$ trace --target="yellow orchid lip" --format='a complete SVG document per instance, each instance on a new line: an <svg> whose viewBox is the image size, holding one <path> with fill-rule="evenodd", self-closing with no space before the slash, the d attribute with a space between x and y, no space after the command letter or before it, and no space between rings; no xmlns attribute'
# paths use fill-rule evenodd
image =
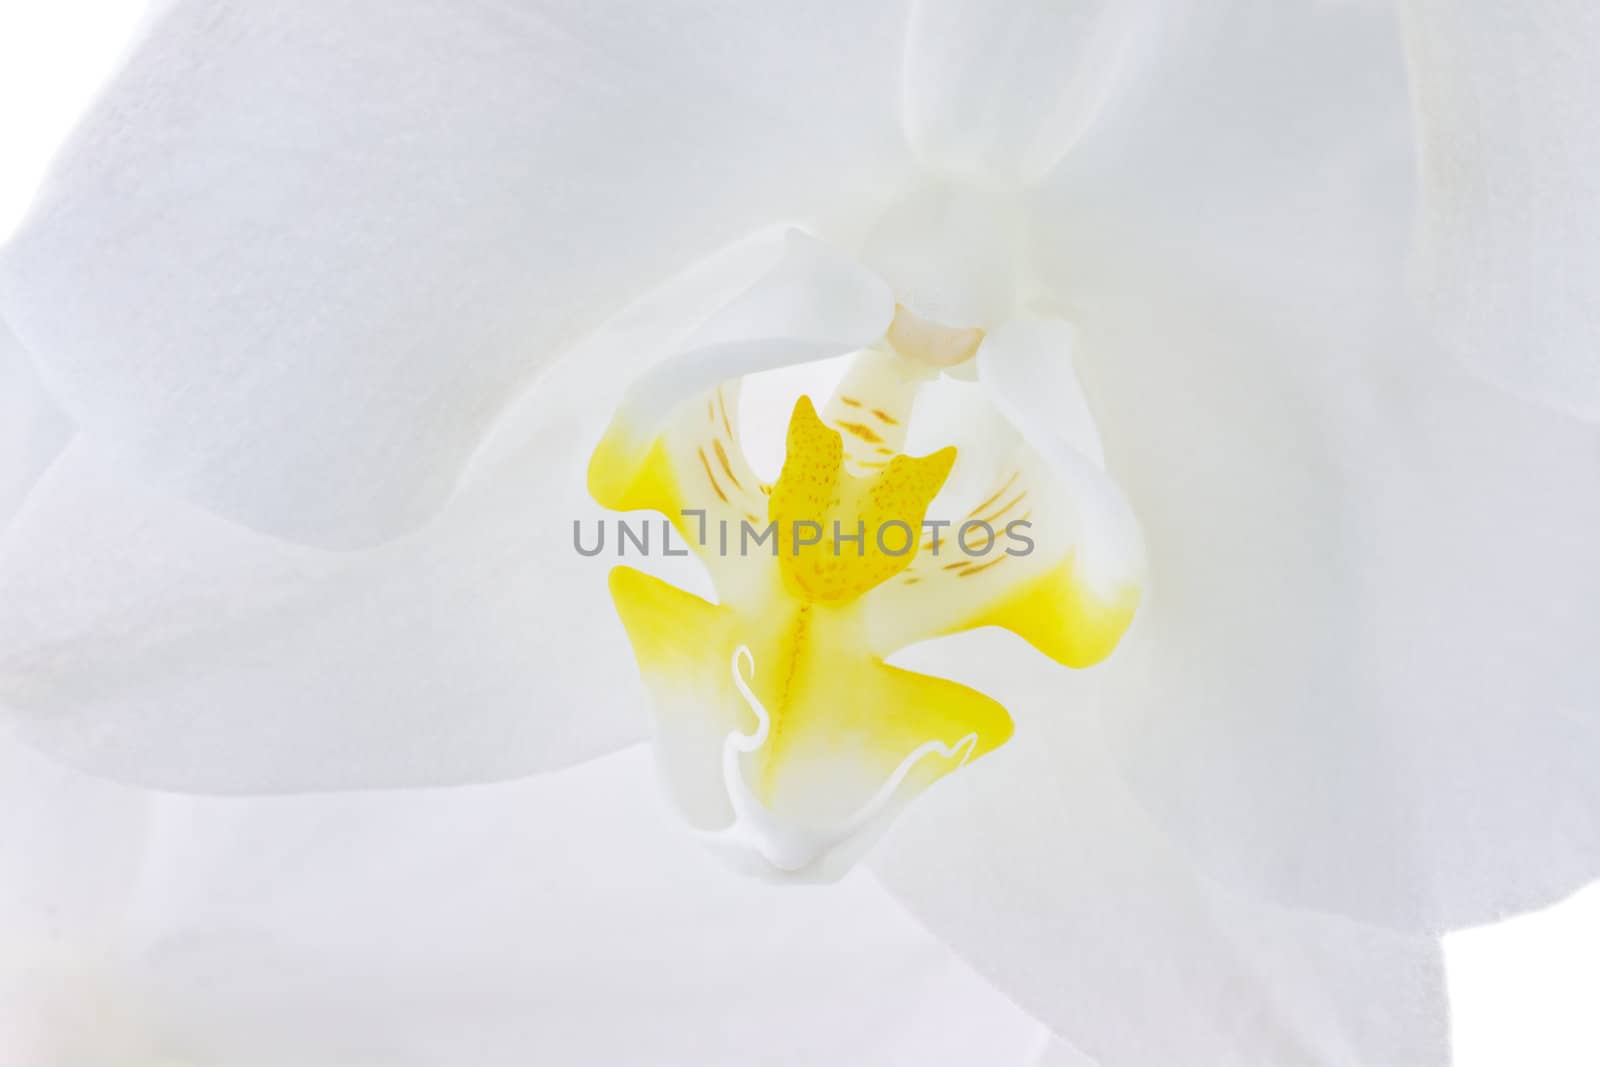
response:
<svg viewBox="0 0 1600 1067"><path fill-rule="evenodd" d="M779 556L779 567L789 591L804 601L838 603L853 600L907 568L917 545L908 541L906 552L886 552L885 532L892 524L910 531L920 529L929 504L943 485L954 462L956 451L952 446L926 457L914 458L896 452L874 476L860 479L845 470L842 433L821 423L809 397L801 395L790 420L785 464L768 500L768 518L782 529L796 530L802 522L823 532L814 542L792 535ZM843 427L874 446L884 439L862 424L846 422ZM894 417L875 408L876 419L893 421ZM847 537L855 551L843 548Z"/></svg>
<svg viewBox="0 0 1600 1067"><path fill-rule="evenodd" d="M947 445L918 456L905 451L919 395L941 376L920 348L983 353L986 336L913 322L909 314L878 345L860 350L820 412L808 395L797 396L789 418L781 471L770 486L757 477L739 441L742 378L717 376L668 410L649 412L637 395L617 414L589 461L589 492L604 508L662 512L708 571L717 599L704 599L640 570L621 565L611 572L611 594L653 703L660 765L690 823L719 843L754 853L775 873L818 872L855 853L917 792L1005 743L1013 734L1012 716L995 699L956 682L890 665L887 657L918 642L985 626L1008 628L1063 665L1085 667L1109 655L1132 620L1140 595L1139 583L1084 551L1100 517L1074 500L1051 459L1010 430L1009 461L994 467L989 483L961 447ZM952 494L953 474L962 477L968 503L947 519L929 518L936 501ZM892 343L910 332L920 340L911 356ZM984 404L980 385L945 383Z"/></svg>
<svg viewBox="0 0 1600 1067"><path fill-rule="evenodd" d="M874 534L891 524L918 529L956 459L954 447L923 458L895 454L884 468L860 478L845 470L844 434L822 422L808 397L801 396L793 409L783 470L768 496L768 519L779 531L773 555L745 559L762 591L751 604L711 604L639 571L620 566L612 572L611 592L648 684L692 694L701 706L732 713L733 727L724 734L720 776L735 817L725 836L751 844L780 870L802 869L822 852L856 833L889 805L903 785L921 787L1009 738L1011 719L997 702L961 685L888 666L867 642L862 598L909 566L921 544L913 541L905 552L885 552ZM698 447L694 455L703 483L717 502L743 480L732 469L728 443L712 437L731 463L708 470ZM648 464L630 489L660 492L670 482ZM805 525L820 532L815 539L787 535Z"/></svg>

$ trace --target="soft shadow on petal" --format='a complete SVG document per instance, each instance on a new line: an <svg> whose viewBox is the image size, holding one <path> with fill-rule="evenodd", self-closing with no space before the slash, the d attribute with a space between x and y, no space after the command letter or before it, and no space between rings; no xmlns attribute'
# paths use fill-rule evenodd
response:
<svg viewBox="0 0 1600 1067"><path fill-rule="evenodd" d="M1408 321L1403 283L1411 158L1389 128L1405 86L1393 20L1329 10L1324 19L1244 19L1232 53L1201 37L1194 67L1149 104L1147 128L1076 159L1051 192L1051 235L1044 268L1084 333L1080 372L1105 442L1108 468L1126 489L1147 535L1152 588L1134 632L1106 667L1103 716L1110 743L1141 801L1201 867L1220 880L1290 903L1407 928L1444 929L1551 902L1600 871L1599 682L1591 651L1600 628L1600 557L1591 532L1600 525L1600 436L1472 380ZM1192 186L1141 179L1192 159ZM1181 130L1222 130L1213 155Z"/></svg>
<svg viewBox="0 0 1600 1067"><path fill-rule="evenodd" d="M262 531L330 548L370 545L415 527L438 510L491 419L554 355L652 284L744 232L874 188L904 165L896 70L906 14L898 5L839 4L763 10L689 1L656 7L651 17L574 0L534 4L408 0L295 0L277 4L184 2L171 4L75 134L0 267L0 298L49 386L75 421L169 489Z"/></svg>
<svg viewBox="0 0 1600 1067"><path fill-rule="evenodd" d="M1600 8L1586 0L1507 2L1500 0L1408 0L1402 6L1420 146L1422 193L1417 273L1437 333L1476 373L1516 393L1591 420L1600 419L1600 182L1600 80L1593 58L1600 50Z"/></svg>
<svg viewBox="0 0 1600 1067"><path fill-rule="evenodd" d="M1443 973L1438 943L1312 912L1286 910L1225 889L1201 876L1147 816L1108 754L1094 713L1096 671L1073 674L1044 664L1009 639L990 632L922 648L927 663L961 664L958 678L998 695L1018 716L1017 737L981 765L939 784L891 831L870 863L891 889L968 962L1083 1052L1107 1064L1441 1064L1449 1058Z"/></svg>
<svg viewBox="0 0 1600 1067"><path fill-rule="evenodd" d="M61 451L72 432L69 424L39 384L28 355L0 320L0 529L12 518L43 471Z"/></svg>
<svg viewBox="0 0 1600 1067"><path fill-rule="evenodd" d="M178 798L165 802L157 824L135 959L144 993L176 1045L201 1061L252 1067L298 1063L433 1067L479 1064L857 1065L875 1067L1024 1062L1040 1026L955 959L864 874L824 889L777 888L732 875L694 844L659 803L646 752L636 749L557 775L504 785L388 794L237 800Z"/></svg>
<svg viewBox="0 0 1600 1067"><path fill-rule="evenodd" d="M617 547L614 536L600 556L584 557L575 548L574 522L582 522L582 544L592 547L603 512L587 498L583 463L631 376L681 342L702 318L769 268L782 241L759 239L734 247L651 296L559 363L495 426L447 509L423 530L366 553L327 553L270 539L142 484L82 435L50 471L0 545L0 695L26 739L70 763L121 779L169 789L232 792L404 786L482 781L553 769L642 738L645 698L605 588Z"/></svg>

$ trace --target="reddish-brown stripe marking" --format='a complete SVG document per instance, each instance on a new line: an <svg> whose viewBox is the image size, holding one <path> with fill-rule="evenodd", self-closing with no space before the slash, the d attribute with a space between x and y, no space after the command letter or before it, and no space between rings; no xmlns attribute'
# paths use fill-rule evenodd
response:
<svg viewBox="0 0 1600 1067"><path fill-rule="evenodd" d="M882 442L883 438L870 427L862 423L846 422L837 423L838 429L846 431L870 444L877 444Z"/></svg>
<svg viewBox="0 0 1600 1067"><path fill-rule="evenodd" d="M1020 475L1020 471L1017 471L997 490L988 498L968 512L969 518L978 514L987 508L1007 492Z"/></svg>
<svg viewBox="0 0 1600 1067"><path fill-rule="evenodd" d="M995 559L982 564L960 572L956 577L965 577L980 573L1003 562L1009 557L1006 555L1001 555Z"/></svg>
<svg viewBox="0 0 1600 1067"><path fill-rule="evenodd" d="M713 440L713 446L720 464L729 479L735 487L742 490L742 486L732 469L729 457L721 441Z"/></svg>
<svg viewBox="0 0 1600 1067"><path fill-rule="evenodd" d="M1024 499L1028 493L1024 490L998 510L978 521L991 522L1005 514Z"/></svg>
<svg viewBox="0 0 1600 1067"><path fill-rule="evenodd" d="M717 495L724 503L728 503L729 499L717 481L713 473L708 459L703 448L696 450L707 478Z"/></svg>

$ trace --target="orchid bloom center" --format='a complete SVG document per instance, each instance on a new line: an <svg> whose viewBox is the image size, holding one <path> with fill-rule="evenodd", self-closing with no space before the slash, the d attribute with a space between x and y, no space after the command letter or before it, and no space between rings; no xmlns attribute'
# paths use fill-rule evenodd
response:
<svg viewBox="0 0 1600 1067"><path fill-rule="evenodd" d="M798 400L789 426L787 455L782 473L769 498L769 518L786 542L779 545L779 567L788 590L806 602L847 604L907 568L917 549L926 508L943 485L956 458L953 446L921 458L908 457L887 443L900 421L880 407L861 411L863 402L841 394L836 401L848 409L833 420L837 430L821 422L807 396ZM859 478L847 469L846 456L852 468L875 472ZM850 433L854 449L846 453L842 433ZM815 538L799 536L802 529L815 533Z"/></svg>
<svg viewBox="0 0 1600 1067"><path fill-rule="evenodd" d="M819 409L808 394L793 399L781 470L770 485L758 477L740 442L742 378L695 351L682 356L676 378L661 375L632 393L590 459L589 490L608 509L662 512L708 571L717 595L713 603L630 566L612 570L611 592L656 709L657 749L666 777L692 825L768 873L837 874L916 792L1008 741L1015 727L997 700L956 682L891 666L887 657L912 644L989 625L1008 628L1063 665L1085 667L1108 655L1132 619L1140 588L1136 577L1101 547L1105 493L1072 491L1092 463L1058 455L1049 442L1032 442L1000 414L982 383L950 376L951 368L973 369L998 339L980 328L936 323L894 304ZM973 417L918 422L918 400L931 390L970 406ZM920 426L936 445L923 455L907 452L908 432ZM988 427L973 451L953 438L976 424Z"/></svg>

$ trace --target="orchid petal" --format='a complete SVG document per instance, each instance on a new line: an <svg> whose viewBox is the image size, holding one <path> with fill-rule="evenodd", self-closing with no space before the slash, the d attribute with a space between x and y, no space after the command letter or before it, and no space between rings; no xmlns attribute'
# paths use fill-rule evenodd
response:
<svg viewBox="0 0 1600 1067"><path fill-rule="evenodd" d="M1095 1062L1069 1043L1059 1038L1053 1038L1040 1047L1027 1067L1099 1067Z"/></svg>
<svg viewBox="0 0 1600 1067"><path fill-rule="evenodd" d="M28 934L49 940L54 932L63 942L77 939L103 945L120 918L138 874L145 832L148 798L135 791L86 776L56 764L7 735L0 735L0 784L6 799L0 806L0 929L8 940Z"/></svg>
<svg viewBox="0 0 1600 1067"><path fill-rule="evenodd" d="M1600 419L1600 213L1600 188L1593 178L1600 161L1600 86L1592 58L1600 48L1600 9L1582 0L1528 3L1409 0L1401 5L1420 143L1422 194L1417 269L1434 330L1475 372L1518 394L1591 420Z"/></svg>
<svg viewBox="0 0 1600 1067"><path fill-rule="evenodd" d="M1148 817L1108 756L1094 714L1094 673L1072 675L1043 663L1002 634L975 633L923 648L927 661L960 665L956 676L1004 698L1018 715L1018 740L921 800L889 833L870 863L887 885L974 967L1084 1053L1105 1064L1348 1064L1444 1062L1448 1054L1443 971L1438 944L1321 914L1280 909L1223 889L1201 877Z"/></svg>
<svg viewBox="0 0 1600 1067"><path fill-rule="evenodd" d="M171 789L243 792L446 784L510 777L565 765L637 740L645 733L644 693L624 668L630 657L623 631L605 604L609 558L580 556L574 542L574 522L591 531L599 511L587 498L581 461L627 381L780 259L783 242L763 237L730 249L642 301L559 363L513 406L480 450L450 507L422 531L365 553L328 553L270 539L142 484L83 435L51 470L0 547L0 699L30 742L69 762L110 776Z"/></svg>
<svg viewBox="0 0 1600 1067"><path fill-rule="evenodd" d="M1044 175L1074 144L1095 119L1131 61L1130 55L1153 26L1155 8L1142 0L1078 0L1069 4L1042 0L996 5L978 0L920 0L914 8L905 60L905 123L912 145L927 164L970 179L1005 184L1025 182Z"/></svg>
<svg viewBox="0 0 1600 1067"><path fill-rule="evenodd" d="M626 645L604 624L573 633L571 619L551 605L603 605L604 565L585 567L572 548L570 521L545 512L553 487L507 477L497 501L487 492L454 506L428 531L354 557L283 545L133 483L82 444L69 450L35 491L28 510L6 535L0 573L6 609L0 624L5 705L28 741L75 765L117 778L167 789L236 792L399 786L511 777L588 758L637 739L644 725L628 713L640 699L613 664L627 659Z"/></svg>
<svg viewBox="0 0 1600 1067"><path fill-rule="evenodd" d="M1158 580L1139 629L1108 667L1107 720L1119 755L1145 801L1208 871L1288 902L1409 928L1446 929L1553 902L1600 873L1600 783L1592 772L1600 753L1600 689L1590 652L1600 631L1600 569L1591 534L1600 520L1600 501L1584 488L1600 480L1600 435L1579 423L1565 425L1463 376L1416 334L1398 333L1370 354L1380 365L1340 402L1330 402L1312 334L1253 337L1233 324L1205 341L1168 306L1162 313L1175 332L1106 344L1105 361L1158 364L1175 343L1214 371L1240 350L1256 350L1252 399L1195 375L1159 404L1142 374L1106 375L1113 406L1137 405L1141 424L1182 434L1184 448L1165 452L1108 431L1108 447L1123 450L1118 474L1141 510ZM1395 353L1414 367L1380 366ZM1306 364L1281 360L1292 349Z"/></svg>
<svg viewBox="0 0 1600 1067"><path fill-rule="evenodd" d="M681 2L644 19L597 4L307 0L270 5L181 1L168 6L70 142L0 266L0 301L71 418L164 487L256 529L329 548L371 545L416 527L440 508L493 417L557 352L683 264L777 218L809 217L847 189L890 180L902 165L890 53L898 49L904 17L895 5L762 10Z"/></svg>
<svg viewBox="0 0 1600 1067"><path fill-rule="evenodd" d="M41 473L61 450L70 435L70 427L40 386L28 356L0 321L0 530L10 520Z"/></svg>
<svg viewBox="0 0 1600 1067"><path fill-rule="evenodd" d="M1047 276L1083 332L1078 369L1104 439L1108 466L1140 515L1150 559L1151 594L1129 639L1104 668L1104 719L1111 747L1141 802L1209 876L1272 899L1408 929L1441 930L1548 903L1594 878L1600 846L1598 679L1590 651L1600 630L1600 562L1591 533L1600 523L1600 441L1591 427L1549 415L1470 380L1409 321L1402 283L1411 215L1411 162L1404 124L1405 75L1392 14L1345 7L1251 9L1196 35L1143 108L1145 124L1085 146L1048 188ZM1181 165L1192 183L1176 190L1151 178Z"/></svg>
<svg viewBox="0 0 1600 1067"><path fill-rule="evenodd" d="M1012 446L998 466L963 448L963 463L990 474L954 525L950 540L963 541L966 529L1027 533L1027 550L1012 548L980 560L957 555L914 563L906 578L875 593L869 604L873 639L889 651L928 638L991 625L1013 630L1060 664L1089 667L1109 655L1131 623L1144 588L1144 561L1140 531L1123 495L1102 469L1100 438L1073 370L1074 330L1063 321L1022 315L989 334L977 351L977 371L985 401L997 418L973 436L998 437Z"/></svg>
<svg viewBox="0 0 1600 1067"><path fill-rule="evenodd" d="M136 1006L121 996L116 952L123 921L141 872L150 804L146 795L72 772L0 734L0 996L0 1061L49 1067L70 1067L77 1064L122 1062L147 1034L136 1017Z"/></svg>
<svg viewBox="0 0 1600 1067"><path fill-rule="evenodd" d="M200 1060L252 1067L296 1063L370 1063L396 1067L539 1063L578 1067L641 1064L916 1067L930 1063L1021 1063L1041 1032L1038 1024L960 964L864 874L824 890L782 889L728 874L689 844L659 803L645 752L635 749L556 775L496 786L242 802L175 797L164 803L151 849L149 898L135 955L140 981L163 1031Z"/></svg>

